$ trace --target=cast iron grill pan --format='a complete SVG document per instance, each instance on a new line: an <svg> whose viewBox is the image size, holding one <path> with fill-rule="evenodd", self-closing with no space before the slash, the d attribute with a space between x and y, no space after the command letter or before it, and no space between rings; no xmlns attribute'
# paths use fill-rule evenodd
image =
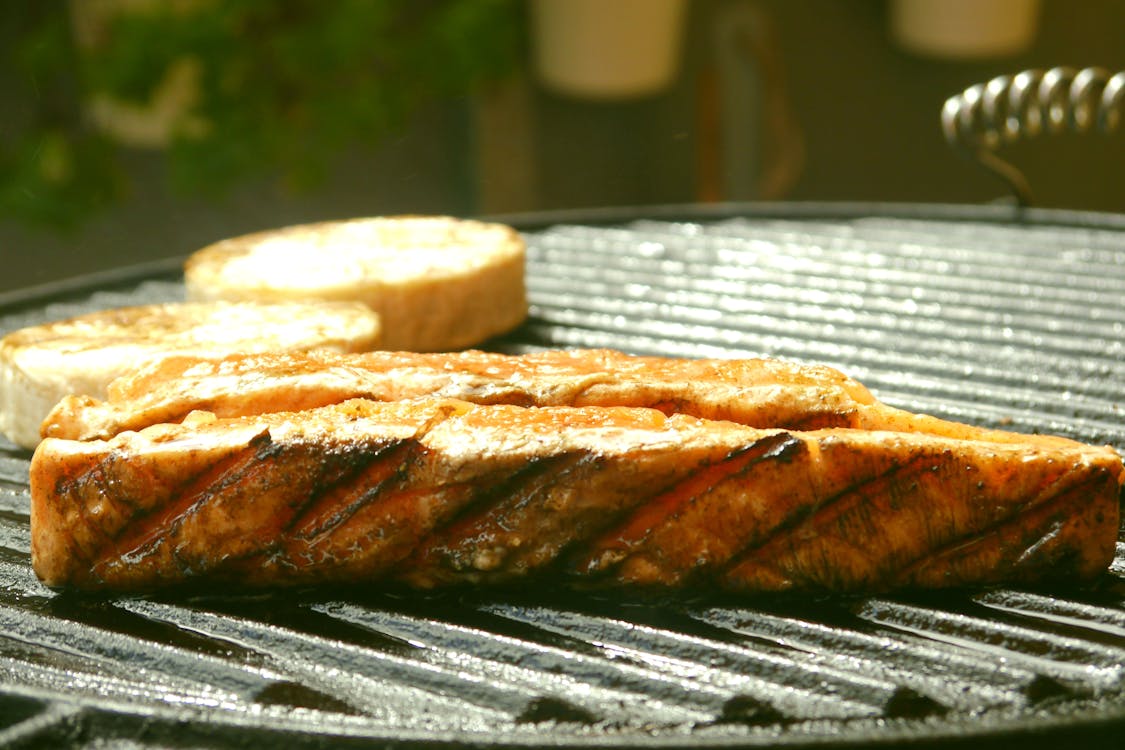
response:
<svg viewBox="0 0 1125 750"><path fill-rule="evenodd" d="M137 598L93 598L49 591L36 581L29 562L28 454L4 443L0 452L0 744L14 746L244 747L270 741L298 747L436 744L588 747L945 745L1054 744L1061 741L1117 743L1125 726L1125 542L1106 576L1084 588L968 591L861 598L733 598L701 592L664 598L550 591L459 591L422 595L369 587L263 594L204 592ZM1004 208L759 207L653 211L641 216L556 215L522 223L529 248L530 319L521 329L489 346L505 351L594 346L673 356L774 356L839 366L894 405L987 426L1054 433L1125 449L1121 410L1125 395L1125 218L1028 212L1012 218ZM183 298L178 265L160 265L9 295L0 301L0 332L99 308Z"/></svg>

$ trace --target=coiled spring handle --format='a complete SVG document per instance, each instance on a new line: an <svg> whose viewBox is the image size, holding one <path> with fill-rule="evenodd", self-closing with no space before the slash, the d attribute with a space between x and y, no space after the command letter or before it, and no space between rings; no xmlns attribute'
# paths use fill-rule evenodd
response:
<svg viewBox="0 0 1125 750"><path fill-rule="evenodd" d="M1031 188L1021 171L993 152L1002 145L1045 132L1054 135L1068 130L1078 133L1100 130L1105 133L1113 132L1120 124L1125 103L1125 70L1112 75L1102 68L1094 67L1077 70L1066 67L1057 67L1046 71L1030 70L1011 76L999 76L983 84L977 84L948 99L942 109L942 125L945 138L951 146L1006 182L1020 205L1031 205L1032 199Z"/></svg>

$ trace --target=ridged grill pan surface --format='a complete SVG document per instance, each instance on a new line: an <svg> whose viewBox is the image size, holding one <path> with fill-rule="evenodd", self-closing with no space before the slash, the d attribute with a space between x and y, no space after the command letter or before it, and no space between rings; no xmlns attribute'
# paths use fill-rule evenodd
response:
<svg viewBox="0 0 1125 750"><path fill-rule="evenodd" d="M245 747L271 741L294 747L413 745L616 746L996 746L1118 741L1125 728L1125 542L1106 576L1086 588L1005 589L859 598L732 598L701 592L671 598L529 590L465 591L420 595L368 586L271 594L204 593L142 598L96 598L49 591L36 581L29 562L27 453L0 443L0 744L7 746ZM867 206L729 206L519 217L529 248L530 321L489 347L505 351L594 346L673 356L772 356L833 365L855 376L892 405L986 426L1053 433L1125 449L1125 306L1125 217L983 208ZM95 309L183 298L178 264L157 264L0 297L0 332Z"/></svg>

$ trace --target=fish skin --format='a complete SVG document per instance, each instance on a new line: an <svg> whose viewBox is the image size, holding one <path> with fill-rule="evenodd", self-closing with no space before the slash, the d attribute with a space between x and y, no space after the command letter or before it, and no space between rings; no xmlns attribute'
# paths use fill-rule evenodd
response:
<svg viewBox="0 0 1125 750"><path fill-rule="evenodd" d="M1114 451L1066 441L1001 442L850 429L770 430L635 407L521 407L429 398L382 403L361 398L315 409L227 419L196 418L93 441L45 439L32 460L32 560L36 573L50 587L137 592L196 582L224 582L253 587L337 583L404 584L419 588L557 580L600 585L682 589L704 586L741 593L784 591L874 592L917 587L969 586L1011 581L1090 580L1109 565L1117 538L1122 462Z"/></svg>

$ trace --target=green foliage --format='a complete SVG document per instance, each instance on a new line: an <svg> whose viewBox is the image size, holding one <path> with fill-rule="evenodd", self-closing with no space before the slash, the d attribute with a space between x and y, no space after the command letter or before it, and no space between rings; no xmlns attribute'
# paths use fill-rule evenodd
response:
<svg viewBox="0 0 1125 750"><path fill-rule="evenodd" d="M105 94L117 101L145 105L157 94L173 67L191 62L195 95L174 125L166 153L175 187L198 194L217 195L242 180L275 175L296 188L308 188L322 178L331 158L352 144L375 143L391 134L427 102L471 95L482 83L506 75L519 65L523 54L523 3L518 0L207 0L184 4L160 0L144 11L116 15L96 46L76 52L64 12L43 12L31 19L11 57L31 87L35 104L26 124L0 133L0 212L54 224L72 223L121 195L124 185L113 154L119 146L91 128L81 113L81 102Z"/></svg>
<svg viewBox="0 0 1125 750"><path fill-rule="evenodd" d="M71 226L122 194L122 175L115 162L113 145L102 135L89 129L82 116L75 77L77 65L69 26L59 8L48 2L39 7L26 3L21 12L6 7L6 18L19 33L16 42L3 46L10 53L6 63L20 87L15 101L25 104L5 113L5 124L0 130L0 215L14 216L30 223L64 226Z"/></svg>

